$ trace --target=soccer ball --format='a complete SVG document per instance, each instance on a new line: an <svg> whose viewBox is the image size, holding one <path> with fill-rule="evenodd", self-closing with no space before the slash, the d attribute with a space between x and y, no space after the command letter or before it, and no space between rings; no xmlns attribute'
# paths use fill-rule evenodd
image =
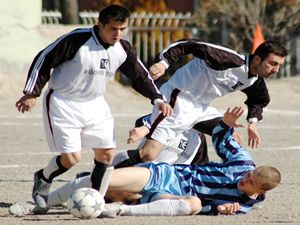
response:
<svg viewBox="0 0 300 225"><path fill-rule="evenodd" d="M100 215L104 208L105 203L104 198L99 192L94 189L90 188L81 188L76 190L75 190L69 198L67 202L67 206L70 211L70 213L74 216L78 218L85 219L95 218L99 216Z"/></svg>

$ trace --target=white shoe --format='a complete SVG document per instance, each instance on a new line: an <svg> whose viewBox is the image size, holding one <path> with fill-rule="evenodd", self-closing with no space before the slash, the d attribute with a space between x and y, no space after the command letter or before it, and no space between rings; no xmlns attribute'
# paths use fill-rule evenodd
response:
<svg viewBox="0 0 300 225"><path fill-rule="evenodd" d="M105 204L104 208L102 212L98 217L103 218L113 218L119 215L121 211L120 209L122 204L123 203L115 202L113 203L111 203Z"/></svg>
<svg viewBox="0 0 300 225"><path fill-rule="evenodd" d="M18 217L22 217L27 215L34 211L34 210L36 206L33 202L29 201L25 201L27 202L17 203L13 204L9 209L9 213L13 215Z"/></svg>

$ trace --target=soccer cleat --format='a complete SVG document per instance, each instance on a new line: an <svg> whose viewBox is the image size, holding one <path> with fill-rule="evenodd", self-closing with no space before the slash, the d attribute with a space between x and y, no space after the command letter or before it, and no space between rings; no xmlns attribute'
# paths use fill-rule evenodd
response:
<svg viewBox="0 0 300 225"><path fill-rule="evenodd" d="M10 206L9 211L9 213L13 215L18 217L22 217L27 215L34 211L34 210L36 206L33 202L29 201L25 201L27 202L17 203L16 203Z"/></svg>
<svg viewBox="0 0 300 225"><path fill-rule="evenodd" d="M115 202L113 203L105 204L104 208L102 212L98 217L103 218L113 218L119 215L120 215L121 209L121 207L122 203Z"/></svg>
<svg viewBox="0 0 300 225"><path fill-rule="evenodd" d="M42 170L38 170L40 171L35 172L34 177L34 184L32 192L32 198L33 198L36 205L40 208L46 208L47 206L47 204L45 196L48 195L51 184L44 181L40 178L39 178L38 174L41 173Z"/></svg>

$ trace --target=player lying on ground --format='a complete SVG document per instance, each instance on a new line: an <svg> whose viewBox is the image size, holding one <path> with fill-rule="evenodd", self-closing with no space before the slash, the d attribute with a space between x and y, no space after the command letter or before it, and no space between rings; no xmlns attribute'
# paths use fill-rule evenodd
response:
<svg viewBox="0 0 300 225"><path fill-rule="evenodd" d="M123 168L114 170L109 187L109 191L125 191L133 193L141 193L140 205L127 205L107 204L104 213L106 215L185 215L196 214L200 212L211 214L230 214L245 213L249 211L253 205L264 200L265 194L268 190L275 188L280 182L281 178L280 172L275 168L270 166L260 166L257 169L249 152L239 145L232 137L233 127L243 127L236 120L244 113L240 106L226 111L222 120L214 129L212 138L214 147L218 155L222 159L222 163L211 162L201 166L191 165L171 165L164 163L143 163L133 167ZM91 187L90 176L85 176L77 179L68 183L44 197L47 203L47 209L55 205L61 204L66 201L74 190L83 187ZM37 210L32 206L14 204L10 209L10 214L19 215L23 212L28 213Z"/></svg>

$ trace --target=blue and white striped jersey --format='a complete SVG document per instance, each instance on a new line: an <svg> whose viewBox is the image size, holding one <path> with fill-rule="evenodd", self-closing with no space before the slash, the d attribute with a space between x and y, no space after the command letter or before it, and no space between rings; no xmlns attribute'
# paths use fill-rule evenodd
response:
<svg viewBox="0 0 300 225"><path fill-rule="evenodd" d="M188 196L196 196L200 198L203 204L205 213L216 213L216 206L221 204L239 202L242 207L240 213L247 213L255 203L264 200L264 196L259 195L255 199L251 198L237 188L237 184L247 172L255 169L255 165L249 152L240 146L232 137L233 129L229 127L221 121L214 129L212 138L214 147L218 155L222 159L222 163L211 162L201 166L177 164L172 166L162 163L154 165L148 164L141 164L138 166L144 166L149 168L152 172L151 178L145 187L143 193L142 202L147 202L155 200L161 194L170 194Z"/></svg>

